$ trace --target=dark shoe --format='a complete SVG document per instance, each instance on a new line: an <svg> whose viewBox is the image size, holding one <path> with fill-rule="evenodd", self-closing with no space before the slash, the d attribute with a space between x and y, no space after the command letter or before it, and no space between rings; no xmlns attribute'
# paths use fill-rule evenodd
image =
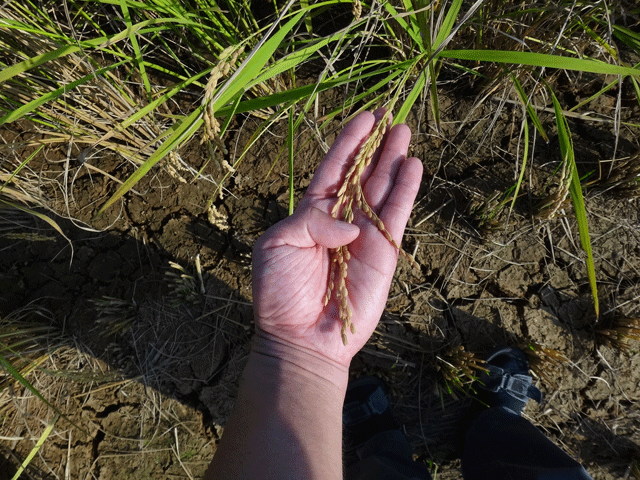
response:
<svg viewBox="0 0 640 480"><path fill-rule="evenodd" d="M353 452L377 434L389 430L393 430L398 428L392 414L387 394L387 389L384 383L376 377L370 376L357 379L348 384L343 410L343 421L345 445L348 450Z"/></svg>
<svg viewBox="0 0 640 480"><path fill-rule="evenodd" d="M488 372L483 373L475 384L480 402L489 407L502 407L520 416L529 399L533 399L540 404L542 395L539 389L534 386L529 371L529 364L526 354L520 349L513 347L501 347L493 352L486 360L486 366Z"/></svg>
<svg viewBox="0 0 640 480"><path fill-rule="evenodd" d="M481 374L479 379L472 386L472 390L475 394L472 402L456 435L457 455L461 455L464 449L467 433L474 421L481 413L489 408L503 408L519 417L529 399L533 399L540 403L543 395L532 383L532 378L529 374L529 364L525 353L520 349L513 347L500 347L492 352L488 357L484 366L488 371Z"/></svg>

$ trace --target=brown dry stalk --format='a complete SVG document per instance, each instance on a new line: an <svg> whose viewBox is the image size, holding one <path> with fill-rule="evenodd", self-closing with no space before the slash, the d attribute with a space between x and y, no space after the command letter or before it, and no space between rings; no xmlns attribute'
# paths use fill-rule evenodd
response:
<svg viewBox="0 0 640 480"><path fill-rule="evenodd" d="M388 231L382 221L366 201L361 184L361 177L364 170L370 163L375 151L380 145L387 127L391 122L390 108L379 121L369 136L361 146L352 163L337 194L337 201L331 211L332 217L350 223L354 220L354 207L359 209L366 215L385 237L400 253L411 261L413 266L419 268L419 266L411 256L404 252ZM347 282L348 270L348 262L350 258L350 253L347 245L330 250L330 267L328 288L324 300L325 307L334 293L338 301L338 315L342 324L341 335L344 346L348 343L347 330L355 334L355 325L351 322L352 312L349 306Z"/></svg>

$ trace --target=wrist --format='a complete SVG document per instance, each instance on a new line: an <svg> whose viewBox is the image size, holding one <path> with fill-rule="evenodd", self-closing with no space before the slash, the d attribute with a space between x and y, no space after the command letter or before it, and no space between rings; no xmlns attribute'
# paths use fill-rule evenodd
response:
<svg viewBox="0 0 640 480"><path fill-rule="evenodd" d="M343 398L348 381L348 367L315 351L292 343L263 331L258 328L254 337L250 357L256 363L261 367L279 375L285 376L290 380L298 378L319 386L333 390Z"/></svg>

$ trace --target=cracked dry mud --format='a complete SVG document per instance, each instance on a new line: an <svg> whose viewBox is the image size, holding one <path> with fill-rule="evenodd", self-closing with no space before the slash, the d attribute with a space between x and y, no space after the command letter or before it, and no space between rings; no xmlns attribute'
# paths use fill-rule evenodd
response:
<svg viewBox="0 0 640 480"><path fill-rule="evenodd" d="M57 478L69 472L71 478L186 478L203 474L231 410L252 327L250 254L257 236L287 214L287 171L285 158L278 158L287 126L277 125L272 135L257 142L227 184L223 198L215 198L216 215L211 222L206 206L215 186L202 180L183 183L159 169L151 173L124 201L92 225L110 229L100 233L85 232L61 221L74 246L74 256L65 241L49 231L50 241L36 242L0 240L3 253L0 280L3 315L34 301L51 310L67 346L47 364L74 372L68 377L34 374L36 384L80 429L61 419L30 468L33 478ZM622 478L640 454L640 357L637 344L625 352L599 341L577 229L570 204L553 220L531 218L529 191L543 191L558 160L557 144L536 144L530 178L511 215L506 208L498 214L499 229L485 233L469 212L469 206L513 185L518 136L512 125L520 111L504 109L486 139L484 134L496 108L490 101L476 110L467 127L456 135L457 123L469 110L473 100L442 91L442 134L422 134L427 119L409 119L415 133L410 153L422 159L427 171L403 245L422 266L418 273L402 258L390 292L387 310L369 344L352 362L352 375L379 374L389 384L397 418L402 422L420 460L435 459L439 464L438 479L459 478L459 461L451 458L451 443L435 419L448 414L437 410L443 403L456 413L454 400L434 401L435 358L456 344L480 356L496 345L536 342L563 354L568 360L549 367L545 382L537 382L546 396L542 405L529 404L524 414L584 464L595 479ZM640 291L640 206L637 198L616 198L615 193L586 189L586 201L600 291L601 311L637 316ZM37 438L52 413L32 398L15 397L3 419L1 436ZM74 217L87 222L115 186L104 178L81 170L74 185ZM606 160L612 154L612 135L606 127L575 120L572 124L579 162ZM340 127L335 121L321 140L305 137L297 140L294 186L298 201L323 154L322 144L330 144ZM166 275L171 260L177 262L195 277L194 258L200 254L207 294L186 302L170 295ZM91 300L106 295L130 302L135 316L129 329L109 338ZM0 441L2 455L6 458L0 472L10 471L29 453L34 441ZM211 164L204 166L206 151L194 142L180 151L183 158L215 179L223 177ZM257 124L248 117L226 140L231 154L247 140ZM637 132L630 127L621 134L618 156L634 153ZM108 157L95 160L99 168L122 175L129 168ZM628 119L639 117L637 105L625 111ZM116 383L105 382L105 372L116 374ZM553 118L541 116L552 133ZM49 162L65 154L49 151ZM613 313L606 313L599 322L605 324Z"/></svg>

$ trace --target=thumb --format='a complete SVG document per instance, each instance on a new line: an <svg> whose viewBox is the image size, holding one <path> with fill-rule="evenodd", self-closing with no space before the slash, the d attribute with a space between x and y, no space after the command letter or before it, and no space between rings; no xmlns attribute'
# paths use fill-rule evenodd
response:
<svg viewBox="0 0 640 480"><path fill-rule="evenodd" d="M307 217L306 228L309 235L315 243L327 248L336 248L350 243L358 237L360 230L358 226L350 223L335 219L330 215L312 206L304 217Z"/></svg>

